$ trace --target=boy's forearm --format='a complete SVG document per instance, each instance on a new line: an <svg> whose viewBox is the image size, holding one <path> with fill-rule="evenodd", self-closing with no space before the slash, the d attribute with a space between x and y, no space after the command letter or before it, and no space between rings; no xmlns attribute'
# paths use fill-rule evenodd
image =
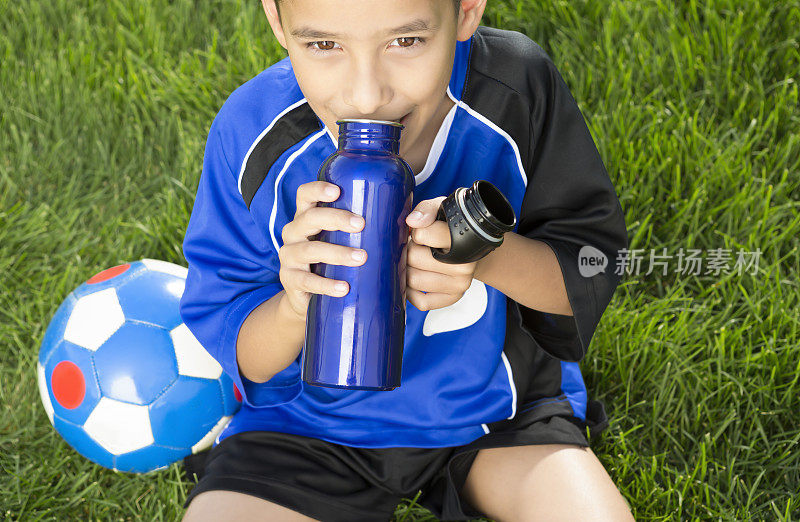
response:
<svg viewBox="0 0 800 522"><path fill-rule="evenodd" d="M519 235L513 232L505 233L503 244L479 261L473 277L493 287L524 306L544 312L565 315L573 315L566 291L563 275L554 252L546 243Z"/></svg>
<svg viewBox="0 0 800 522"><path fill-rule="evenodd" d="M245 320L240 330L237 341L237 359L241 373L248 379L257 383L265 382L291 364L301 352L305 336L305 318L301 318L295 314L285 299L285 293L283 290L254 309Z"/></svg>

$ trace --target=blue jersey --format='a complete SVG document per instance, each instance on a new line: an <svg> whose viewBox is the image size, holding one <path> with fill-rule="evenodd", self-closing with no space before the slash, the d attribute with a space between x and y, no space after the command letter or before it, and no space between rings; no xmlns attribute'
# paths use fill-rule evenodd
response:
<svg viewBox="0 0 800 522"><path fill-rule="evenodd" d="M237 365L236 342L241 325L250 312L283 289L279 279L281 230L295 216L297 187L317 179L319 165L338 148L333 136L311 109L299 87L288 57L272 65L231 93L210 127L198 189L183 246L189 270L180 310L186 325L232 378L243 396L242 407L214 443L241 431L260 430L287 432L357 447L439 447L464 445L523 416L529 421L557 414L587 419L587 393L578 365L621 277L610 268L590 276L579 265L580 250L588 245L612 261L628 242L621 206L580 110L554 64L541 47L521 33L480 26L471 39L457 44L447 95L455 102L437 133L423 170L415 176L414 202L445 196L480 179L490 181L504 193L518 216L515 233L544 242L552 248L561 267L574 316L548 314L522 306L476 278L461 300L440 310L422 311L407 302L401 386L391 391L350 390L312 386L300 380L300 357L265 383L255 383L242 376Z"/></svg>

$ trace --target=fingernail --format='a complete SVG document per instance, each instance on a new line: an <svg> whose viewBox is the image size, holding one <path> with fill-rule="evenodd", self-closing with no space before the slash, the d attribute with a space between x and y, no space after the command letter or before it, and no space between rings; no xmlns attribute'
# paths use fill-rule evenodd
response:
<svg viewBox="0 0 800 522"><path fill-rule="evenodd" d="M362 225L362 219L357 217L351 217L350 220L351 225L355 228L360 228Z"/></svg>
<svg viewBox="0 0 800 522"><path fill-rule="evenodd" d="M420 220L423 215L421 212L417 211L413 211L410 215L409 217L413 220Z"/></svg>
<svg viewBox="0 0 800 522"><path fill-rule="evenodd" d="M329 196L336 196L338 193L338 189L334 187L328 187L325 189L325 193Z"/></svg>
<svg viewBox="0 0 800 522"><path fill-rule="evenodd" d="M358 261L362 261L367 258L367 253L360 250L357 250L351 254L354 260Z"/></svg>
<svg viewBox="0 0 800 522"><path fill-rule="evenodd" d="M338 292L343 292L347 291L347 284L345 283L336 283L335 286L335 290Z"/></svg>

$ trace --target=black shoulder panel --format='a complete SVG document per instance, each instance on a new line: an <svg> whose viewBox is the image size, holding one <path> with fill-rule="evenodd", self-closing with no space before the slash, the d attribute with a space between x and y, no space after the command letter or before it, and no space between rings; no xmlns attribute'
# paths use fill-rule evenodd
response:
<svg viewBox="0 0 800 522"><path fill-rule="evenodd" d="M255 146L247 159L241 183L242 195L247 206L249 209L252 200L263 182L272 166L284 152L313 133L321 129L319 120L308 104L304 103L285 114L275 123L268 133L264 134Z"/></svg>
<svg viewBox="0 0 800 522"><path fill-rule="evenodd" d="M507 133L517 145L523 166L528 166L533 148L531 122L531 115L538 93L546 93L549 72L546 63L551 59L539 45L522 33L483 26L479 26L473 38L465 87L462 100L468 105Z"/></svg>

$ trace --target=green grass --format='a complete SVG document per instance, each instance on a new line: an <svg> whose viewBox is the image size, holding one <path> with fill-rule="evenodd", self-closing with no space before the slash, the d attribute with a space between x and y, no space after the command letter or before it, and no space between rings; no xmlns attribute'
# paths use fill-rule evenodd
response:
<svg viewBox="0 0 800 522"><path fill-rule="evenodd" d="M612 425L591 444L640 520L800 520L800 367L798 282L800 219L799 1L590 0L491 1L481 23L524 32L550 53L582 109L622 202L633 247L676 255L680 248L762 250L756 275L627 274L603 318L582 367L590 394L606 402ZM35 373L37 351L50 318L63 298L80 283L104 268L149 256L185 265L180 246L196 190L208 127L221 104L236 87L285 55L271 34L258 1L0 1L0 434L0 514L10 519L172 520L179 517L190 484L182 480L180 466L145 476L115 474L77 455L52 428L39 401ZM397 519L424 520L429 513L408 501L398 506Z"/></svg>

